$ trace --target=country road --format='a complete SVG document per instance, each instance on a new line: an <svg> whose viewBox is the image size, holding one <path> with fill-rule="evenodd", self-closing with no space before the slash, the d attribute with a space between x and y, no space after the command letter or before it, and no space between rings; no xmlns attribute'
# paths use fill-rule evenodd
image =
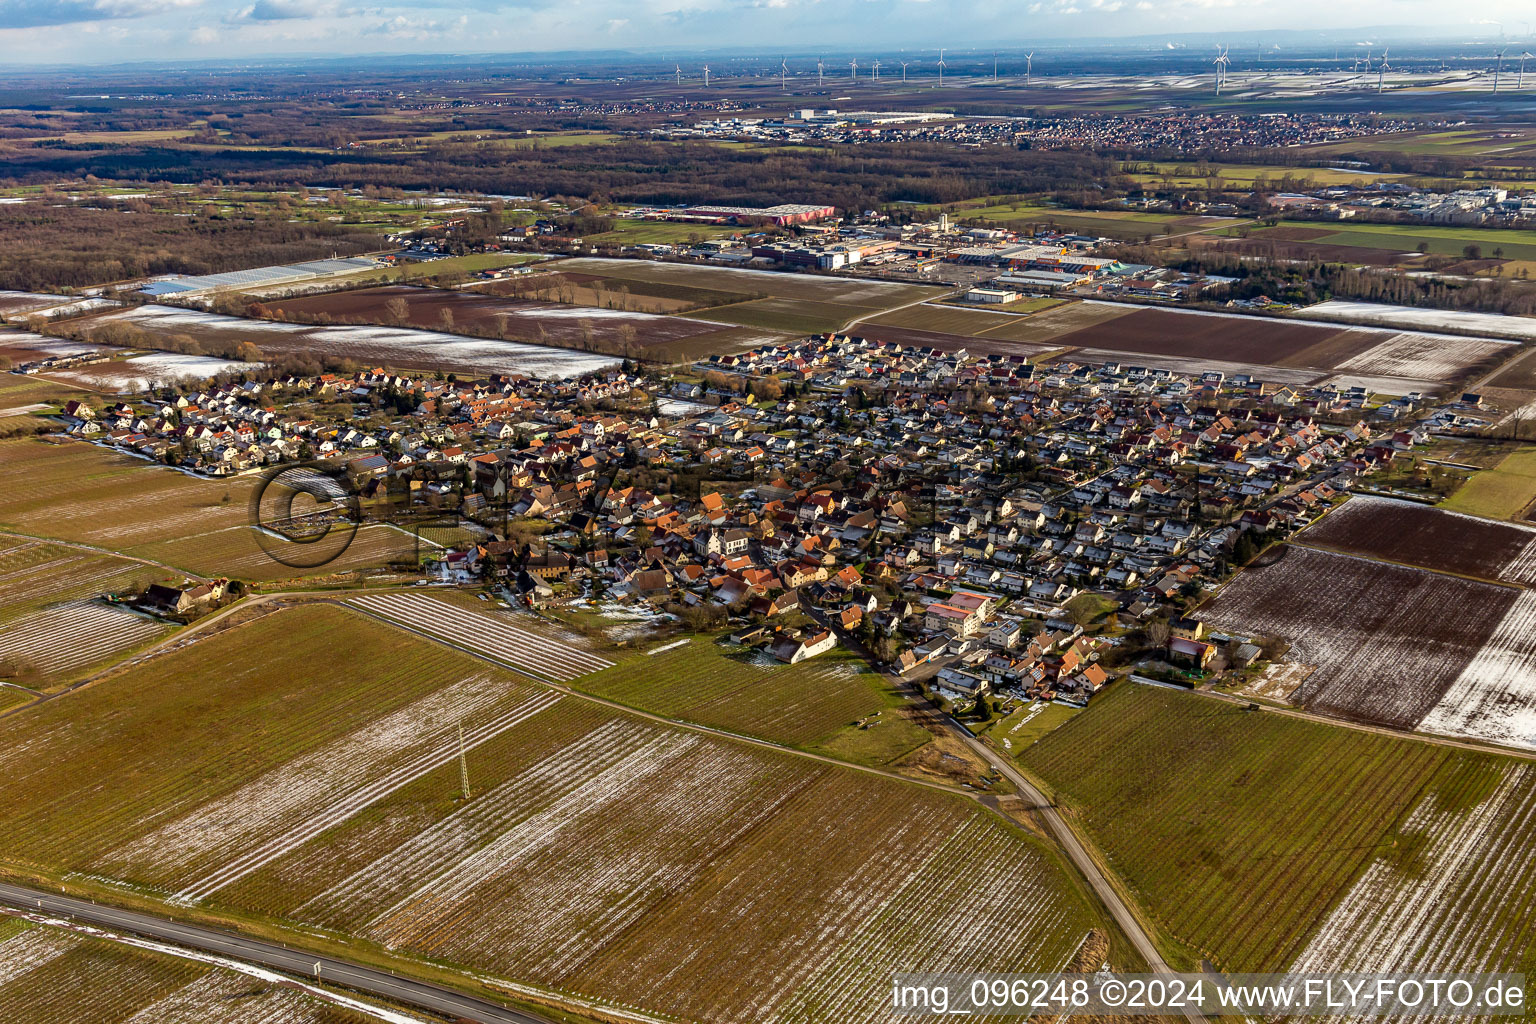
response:
<svg viewBox="0 0 1536 1024"><path fill-rule="evenodd" d="M448 1017L490 1024L550 1024L548 1019L506 1007L496 1002L325 955L287 949L282 946L207 927L177 921L164 917L110 907L12 884L0 883L0 904L26 911L39 911L99 926L123 931L307 979L314 979L318 963L320 981Z"/></svg>

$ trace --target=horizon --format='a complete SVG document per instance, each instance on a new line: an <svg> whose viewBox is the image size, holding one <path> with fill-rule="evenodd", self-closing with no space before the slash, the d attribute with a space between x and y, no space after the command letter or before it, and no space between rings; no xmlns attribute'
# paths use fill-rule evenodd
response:
<svg viewBox="0 0 1536 1024"><path fill-rule="evenodd" d="M1155 6L1147 0L1037 0L1021 10L1008 4L964 4L951 0L870 0L855 12L810 0L696 0L688 10L605 0L583 0L561 5L534 0L519 6L496 3L352 6L335 0L168 0L163 5L140 0L0 0L0 40L7 44L0 66L46 69L381 59L599 59L605 54L663 58L712 55L814 55L819 49L843 52L934 52L936 27L967 26L943 46L955 53L985 50L1166 48L1171 55L1214 42L1285 49L1427 44L1458 46L1513 44L1533 38L1529 11L1510 2L1483 8L1477 18L1447 18L1444 5L1412 0L1397 5L1402 16L1390 24L1350 24L1350 12L1314 1L1257 11L1221 0L1188 0ZM753 38L746 50L732 41Z"/></svg>

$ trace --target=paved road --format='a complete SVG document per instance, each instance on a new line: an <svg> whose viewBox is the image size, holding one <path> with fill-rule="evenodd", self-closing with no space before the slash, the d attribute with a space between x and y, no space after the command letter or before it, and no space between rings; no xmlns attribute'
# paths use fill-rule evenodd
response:
<svg viewBox="0 0 1536 1024"><path fill-rule="evenodd" d="M491 1024L551 1024L547 1019L503 1006L495 1002L331 957L286 948L222 931L133 911L123 910L15 885L0 883L0 903L19 909L45 912L94 925L131 933L313 980L317 961L320 966L320 981L449 1017Z"/></svg>

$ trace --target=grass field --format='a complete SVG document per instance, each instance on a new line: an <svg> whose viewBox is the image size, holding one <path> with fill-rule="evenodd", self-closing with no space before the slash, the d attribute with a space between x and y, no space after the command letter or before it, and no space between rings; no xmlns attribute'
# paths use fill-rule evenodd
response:
<svg viewBox="0 0 1536 1024"><path fill-rule="evenodd" d="M896 760L930 741L926 730L896 713L902 701L879 676L842 648L793 667L779 664L766 655L724 645L707 637L696 637L679 646L627 661L579 681L580 688L632 707L800 747L828 752L849 760L882 765Z"/></svg>
<svg viewBox="0 0 1536 1024"><path fill-rule="evenodd" d="M1495 519L1521 519L1536 499L1536 449L1528 449L1508 454L1493 467L1476 472L1440 506L1449 510Z"/></svg>
<svg viewBox="0 0 1536 1024"><path fill-rule="evenodd" d="M0 722L0 868L173 902L177 918L213 911L266 928L298 928L348 940L351 949L463 968L490 981L569 993L684 1020L881 1021L893 969L1056 969L1098 921L1052 853L967 798L717 736L676 729L544 688L331 604L277 611ZM461 791L459 750L463 749L472 792Z"/></svg>
<svg viewBox="0 0 1536 1024"><path fill-rule="evenodd" d="M0 1019L38 1024L72 1024L82 1021L146 1024L246 1024L257 1021L291 1024L362 1024L379 1018L331 1004L292 986L274 983L152 949L138 940L118 941L15 918L0 918Z"/></svg>
<svg viewBox="0 0 1536 1024"><path fill-rule="evenodd" d="M1188 967L1205 957L1227 970L1279 970L1299 961L1321 967L1320 949L1331 952L1326 969L1423 969L1455 948L1457 964L1476 963L1491 969L1529 969L1536 954L1528 927L1532 889L1521 877L1481 873L1452 826L1475 826L1482 850L1528 856L1536 837L1532 816L1515 808L1536 800L1530 769L1504 759L1296 719L1166 689L1119 683L1082 713L1028 750L1021 761L1045 779L1137 896ZM1396 945L1376 941L1371 929L1389 913L1404 931ZM1405 905L1415 906L1440 931L1400 924ZM1514 789L1501 809L1487 805L1502 786ZM1408 946L1427 960L1393 958ZM1424 885L1445 889L1444 898L1427 898ZM1489 891L1469 900L1452 893L1478 893L1479 884Z"/></svg>

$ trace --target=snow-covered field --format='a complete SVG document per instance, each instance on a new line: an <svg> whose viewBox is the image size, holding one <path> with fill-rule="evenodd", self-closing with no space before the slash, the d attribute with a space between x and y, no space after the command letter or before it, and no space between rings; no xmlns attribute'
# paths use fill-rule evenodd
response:
<svg viewBox="0 0 1536 1024"><path fill-rule="evenodd" d="M321 352L384 365L465 368L486 372L517 373L546 378L574 377L607 369L617 363L615 357L558 348L404 328L341 325L314 326L250 319L151 304L107 316L174 333L211 333L228 337L256 335L252 340L268 354L284 352ZM582 310L582 314L604 314L603 310Z"/></svg>
<svg viewBox="0 0 1536 1024"><path fill-rule="evenodd" d="M1404 971L1471 972L1512 969L1528 943L1529 908L1536 881L1531 869L1536 853L1536 767L1521 765L1500 768L1505 774L1488 797L1471 808L1443 807L1437 793L1426 797L1402 825L1398 842L1418 841L1424 845L1405 869L1386 855L1374 860L1335 907L1292 967L1292 972L1395 972Z"/></svg>
<svg viewBox="0 0 1536 1024"><path fill-rule="evenodd" d="M23 349L39 353L46 356L65 357L84 355L97 352L109 352L120 351L112 347L47 337L29 332L7 331L0 333L0 350L12 350Z"/></svg>
<svg viewBox="0 0 1536 1024"><path fill-rule="evenodd" d="M712 411L714 407L699 402L670 398L664 398L657 401L657 409L661 415L670 416L687 416L696 415Z"/></svg>
<svg viewBox="0 0 1536 1024"><path fill-rule="evenodd" d="M0 943L0 986L3 986L60 957L78 945L80 940L69 934L48 929L30 928Z"/></svg>
<svg viewBox="0 0 1536 1024"><path fill-rule="evenodd" d="M48 373L48 377L79 383L104 390L122 393L142 392L158 384L180 380L205 378L226 372L244 373L258 369L259 364L206 356L161 352L132 356L124 361L89 365Z"/></svg>
<svg viewBox="0 0 1536 1024"><path fill-rule="evenodd" d="M0 653L23 656L48 672L64 671L92 663L151 640L167 628L161 623L123 608L91 600L80 600L52 607L6 623L0 630Z"/></svg>
<svg viewBox="0 0 1536 1024"><path fill-rule="evenodd" d="M1300 316L1377 325L1398 326L1411 329L1447 329L1536 340L1536 318L1519 317L1488 313L1454 311L1340 300L1329 300L1299 310Z"/></svg>
<svg viewBox="0 0 1536 1024"><path fill-rule="evenodd" d="M1291 697L1314 711L1401 728L1412 728L1442 700L1505 618L1519 593L1511 588L1358 557L1293 545L1278 563L1243 571L1197 614L1203 621L1245 634L1282 637L1292 644L1287 660L1317 668Z"/></svg>
<svg viewBox="0 0 1536 1024"><path fill-rule="evenodd" d="M1524 591L1440 701L1417 726L1422 731L1483 739L1502 744L1536 749L1536 592Z"/></svg>
<svg viewBox="0 0 1536 1024"><path fill-rule="evenodd" d="M649 280L707 287L737 287L749 290L799 284L803 291L818 298L827 297L829 301L884 301L911 289L911 284L852 278L835 278L794 275L776 271L719 266L654 262L638 263L632 260L594 257L582 257L560 262L561 270L599 274L612 273L620 277L630 274Z"/></svg>
<svg viewBox="0 0 1536 1024"><path fill-rule="evenodd" d="M71 296L8 290L0 290L0 316L10 317L31 313L71 301Z"/></svg>
<svg viewBox="0 0 1536 1024"><path fill-rule="evenodd" d="M169 880L181 886L174 899L186 903L203 900L456 758L460 750L458 730L462 725L464 749L472 749L538 714L562 699L558 694L539 692L532 695L477 676L443 688L344 737L267 772L238 789L156 829L102 860L107 870L154 881Z"/></svg>
<svg viewBox="0 0 1536 1024"><path fill-rule="evenodd" d="M432 597L412 594L379 594L354 598L351 603L472 649L545 678L565 681L612 666L612 662L591 652L583 638L541 623L531 629L512 624L513 613L484 614L468 611ZM531 627L534 620L524 617Z"/></svg>
<svg viewBox="0 0 1536 1024"><path fill-rule="evenodd" d="M1483 358L1506 348L1513 343L1464 338L1450 339L1406 332L1397 334L1357 355L1338 364L1337 370L1342 373L1356 372L1369 375L1436 380L1445 380L1453 378Z"/></svg>

